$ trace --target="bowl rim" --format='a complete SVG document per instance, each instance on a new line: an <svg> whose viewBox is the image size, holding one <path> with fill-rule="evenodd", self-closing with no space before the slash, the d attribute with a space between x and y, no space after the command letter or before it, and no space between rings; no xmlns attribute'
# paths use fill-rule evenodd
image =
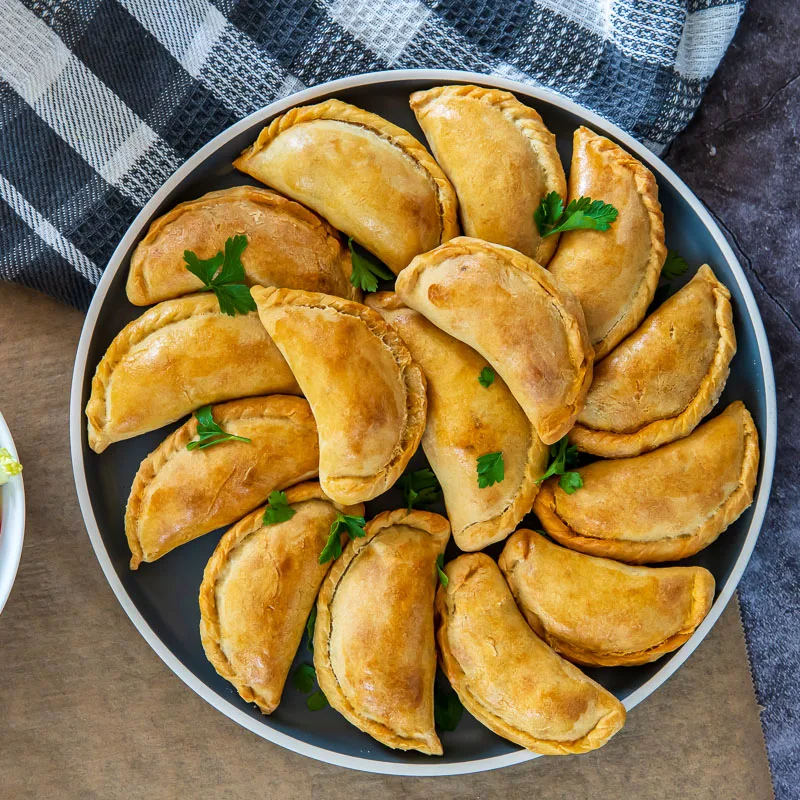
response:
<svg viewBox="0 0 800 800"><path fill-rule="evenodd" d="M82 394L89 347L100 310L113 278L122 266L124 257L167 195L220 147L254 125L298 105L311 102L331 93L361 87L413 80L472 83L514 92L549 104L576 115L586 124L612 136L657 172L687 202L714 239L739 285L756 337L765 386L766 428L763 434L762 472L751 522L742 549L711 610L693 635L658 672L623 701L628 711L656 690L685 662L719 618L735 590L752 553L764 519L773 476L777 436L777 416L774 374L766 333L756 301L742 267L714 219L686 184L656 155L614 123L551 90L506 78L468 71L437 69L409 69L371 72L323 83L277 100L228 127L185 161L142 208L117 246L98 285L85 320L75 358L70 404L70 433L73 470L80 507L95 554L111 588L136 629L171 670L196 693L222 713L251 732L292 751L326 763L367 772L409 776L439 776L475 773L525 762L539 756L526 750L459 763L394 763L336 753L260 724L235 704L210 689L174 655L149 626L125 590L114 569L105 547L92 509L84 467Z"/></svg>
<svg viewBox="0 0 800 800"><path fill-rule="evenodd" d="M24 538L26 509L23 477L21 473L0 487L2 494L2 526L0 530L0 612L1 614L13 587L21 558ZM18 458L17 450L9 428L1 412L0 414L0 447L7 448L14 458Z"/></svg>

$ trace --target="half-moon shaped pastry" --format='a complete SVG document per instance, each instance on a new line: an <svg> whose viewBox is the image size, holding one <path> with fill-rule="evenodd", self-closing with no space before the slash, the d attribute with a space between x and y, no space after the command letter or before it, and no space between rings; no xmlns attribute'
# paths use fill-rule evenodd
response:
<svg viewBox="0 0 800 800"><path fill-rule="evenodd" d="M595 462L578 470L583 480L583 487L570 496L552 479L545 482L535 500L534 510L547 534L565 546L590 554L632 563L674 561L693 555L712 543L752 502L759 457L758 435L751 416L741 401L734 401L718 416L703 424L687 437L637 457Z"/></svg>
<svg viewBox="0 0 800 800"><path fill-rule="evenodd" d="M460 556L445 566L449 585L439 587L436 598L436 622L441 666L466 709L493 732L533 752L548 755L561 755L586 752L600 747L625 725L625 708L616 698L572 664L560 657L531 630L518 608L498 566L482 552Z"/></svg>
<svg viewBox="0 0 800 800"><path fill-rule="evenodd" d="M263 525L263 507L243 518L222 537L205 569L199 595L201 640L207 657L220 675L231 683L245 701L257 704L264 714L269 714L278 706L287 676L304 631L306 622L330 563L319 564L319 557L338 512L360 516L365 512L362 505L348 507L338 506L325 497L317 483L305 483L288 489L285 497L295 513L289 520L272 525Z"/></svg>
<svg viewBox="0 0 800 800"><path fill-rule="evenodd" d="M593 355L580 305L572 294L558 283L549 272L527 257L509 248L466 237L459 237L417 258L397 277L396 291L404 303L424 315L436 326L475 349L497 370L546 445L556 442L569 431L581 407L592 378Z"/></svg>
<svg viewBox="0 0 800 800"><path fill-rule="evenodd" d="M405 267L415 255L429 250L458 234L456 195L447 178L422 144L406 131L378 116L333 98L318 105L298 107L278 117L262 130L256 142L233 163L235 167L311 208L374 254L396 273Z"/></svg>
<svg viewBox="0 0 800 800"><path fill-rule="evenodd" d="M663 220L655 178L644 165L614 143L584 127L575 130L569 184L569 200L585 196L611 204L618 210L618 217L607 231L577 230L562 234L557 252L548 266L561 284L572 290L582 305L597 361L606 355L641 322L653 297L666 254Z"/></svg>
<svg viewBox="0 0 800 800"><path fill-rule="evenodd" d="M519 607L533 630L556 651L573 662L588 666L630 666L649 663L674 650L687 641L709 612L713 601L715 582L710 572L699 566L654 568L622 564L613 560L585 555L554 544L531 530L519 530L509 538L498 561Z"/></svg>
<svg viewBox="0 0 800 800"><path fill-rule="evenodd" d="M124 327L112 342L96 370L87 407L89 446L99 454L111 443L130 438L164 426L205 405L235 398L271 394L301 394L292 372L254 313L232 317L221 312L216 297L211 293L192 295L158 304Z"/></svg>
<svg viewBox="0 0 800 800"><path fill-rule="evenodd" d="M201 290L202 282L185 268L184 251L191 250L201 259L207 259L224 250L226 239L236 235L245 234L249 243L240 257L248 284L273 285L324 292L360 300L360 292L349 281L352 268L349 251L338 234L329 224L301 205L265 188L239 186L208 193L197 199L182 203L154 221L132 255L126 290L129 301L135 305L147 305Z"/></svg>
<svg viewBox="0 0 800 800"><path fill-rule="evenodd" d="M303 398L276 395L232 401L212 408L213 419L228 433L248 438L251 442L229 441L203 449L187 450L187 444L196 437L198 422L194 417L172 434L142 462L134 480L126 509L125 530L132 555L130 565L135 570L142 561L152 562L178 546L220 527L234 522L268 498L270 493L315 476L318 469L318 447L316 426L308 403Z"/></svg>
<svg viewBox="0 0 800 800"><path fill-rule="evenodd" d="M462 227L466 235L510 247L546 266L555 251L559 235L542 239L534 220L534 214L543 198L553 190L565 198L567 190L565 174L556 147L556 140L536 111L520 102L509 92L467 85L437 87L411 94L410 104L437 160L454 186L457 193Z"/></svg>
<svg viewBox="0 0 800 800"><path fill-rule="evenodd" d="M354 725L391 749L417 750L428 755L442 755L442 748L435 731L433 697L436 662L433 607L437 578L436 558L443 553L451 532L446 518L424 511L384 511L367 524L364 537L350 541L324 581L318 600L314 644L314 661L318 682L330 704Z"/></svg>
<svg viewBox="0 0 800 800"><path fill-rule="evenodd" d="M425 380L421 370L413 361L406 345L378 313L358 303L322 294L284 289L253 287L252 292L263 325L288 362L312 409L318 427L320 458L319 472L321 485L327 496L339 503L364 502L381 494L395 483L418 446L425 426L426 404Z"/></svg>
<svg viewBox="0 0 800 800"><path fill-rule="evenodd" d="M729 293L706 264L685 287L664 302L645 322L594 369L594 377L583 409L570 433L570 440L582 450L605 457L634 456L689 434L716 404L727 380L731 360L737 349Z"/></svg>
<svg viewBox="0 0 800 800"><path fill-rule="evenodd" d="M549 450L540 440L523 411L499 376L495 376L492 384L485 388L478 380L488 363L476 351L437 328L416 311L407 308L394 293L378 293L367 296L367 304L378 311L403 339L426 378L428 403L427 420L421 445L441 485L455 541L462 550L479 550L506 537L530 510L539 487L536 481L546 470ZM477 457L492 452L503 452L505 476L503 481L480 489L476 477Z"/></svg>

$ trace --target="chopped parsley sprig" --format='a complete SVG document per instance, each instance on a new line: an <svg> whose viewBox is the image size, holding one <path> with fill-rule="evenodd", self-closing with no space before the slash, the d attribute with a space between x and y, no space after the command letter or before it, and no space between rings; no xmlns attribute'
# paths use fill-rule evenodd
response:
<svg viewBox="0 0 800 800"><path fill-rule="evenodd" d="M555 475L559 476L559 486L568 494L572 494L584 485L580 473L568 470L569 466L574 466L577 461L578 454L577 447L569 444L568 437L564 436L556 443L550 446L550 455L551 461L546 471L535 483L540 483L550 477Z"/></svg>
<svg viewBox="0 0 800 800"><path fill-rule="evenodd" d="M394 274L381 262L374 256L355 242L352 237L348 237L348 245L351 256L352 269L350 277L351 284L360 289L367 292L376 292L378 284L378 279L390 280L394 278Z"/></svg>
<svg viewBox="0 0 800 800"><path fill-rule="evenodd" d="M416 506L433 504L442 498L442 491L438 480L431 469L424 469L405 473L398 482L403 494L408 512Z"/></svg>
<svg viewBox="0 0 800 800"><path fill-rule="evenodd" d="M606 231L616 219L619 212L615 207L602 201L584 197L570 201L565 210L563 200L557 192L552 191L543 199L534 214L534 219L540 234L544 238L559 233L580 229Z"/></svg>
<svg viewBox="0 0 800 800"><path fill-rule="evenodd" d="M484 367L481 371L478 377L478 380L481 386L485 388L489 388L493 384L495 377L495 373L491 367Z"/></svg>
<svg viewBox="0 0 800 800"><path fill-rule="evenodd" d="M502 452L495 452L482 455L477 458L477 470L478 484L479 488L486 488L496 483L504 481L504 461Z"/></svg>
<svg viewBox="0 0 800 800"><path fill-rule="evenodd" d="M241 260L241 256L248 243L246 235L237 235L226 239L224 250L208 259L200 259L193 251L185 250L184 255L186 269L196 276L203 284L203 291L213 291L219 303L220 311L230 316L248 313L257 309L255 302L251 295L249 287L245 283L245 272Z"/></svg>
<svg viewBox="0 0 800 800"><path fill-rule="evenodd" d="M435 722L438 727L444 731L454 731L457 727L463 715L464 708L457 694L452 688L448 689L436 683L434 687L434 712Z"/></svg>
<svg viewBox="0 0 800 800"><path fill-rule="evenodd" d="M222 427L213 420L212 411L212 407L207 405L194 412L194 416L198 419L197 432L199 439L191 441L187 445L187 450L202 449L221 443L233 440L245 442L251 442L249 438L228 433L222 429Z"/></svg>
<svg viewBox="0 0 800 800"><path fill-rule="evenodd" d="M263 515L263 525L271 525L290 520L296 514L296 510L289 506L285 492L281 491L274 491L269 494L268 502Z"/></svg>
<svg viewBox="0 0 800 800"><path fill-rule="evenodd" d="M449 583L449 579L443 569L444 565L444 554L440 553L437 557L436 562L436 566L438 578L443 587L447 587Z"/></svg>
<svg viewBox="0 0 800 800"><path fill-rule="evenodd" d="M340 538L341 532L346 532L350 538L362 538L365 534L364 528L365 524L365 518L337 513L337 517L331 525L328 540L319 557L319 563L323 564L333 559L334 560L342 554L342 548Z"/></svg>
<svg viewBox="0 0 800 800"><path fill-rule="evenodd" d="M292 675L292 681L295 689L304 694L311 694L306 700L307 708L312 712L325 708L328 704L327 698L321 690L313 691L316 680L316 672L312 665L305 663L301 663L295 669Z"/></svg>

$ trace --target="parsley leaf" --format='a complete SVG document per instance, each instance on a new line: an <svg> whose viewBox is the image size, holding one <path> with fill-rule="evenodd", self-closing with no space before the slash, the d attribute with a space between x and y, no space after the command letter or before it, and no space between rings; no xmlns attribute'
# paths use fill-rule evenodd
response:
<svg viewBox="0 0 800 800"><path fill-rule="evenodd" d="M320 689L312 694L307 698L306 703L308 710L314 712L324 708L329 704L325 695Z"/></svg>
<svg viewBox="0 0 800 800"><path fill-rule="evenodd" d="M279 491L272 491L269 496L268 503L264 511L263 520L263 525L271 525L290 520L295 515L296 511L288 505L287 498L285 492Z"/></svg>
<svg viewBox="0 0 800 800"><path fill-rule="evenodd" d="M449 583L449 578L443 570L444 562L444 554L440 553L437 557L436 562L437 573L440 583L446 588Z"/></svg>
<svg viewBox="0 0 800 800"><path fill-rule="evenodd" d="M245 283L245 272L241 260L242 253L247 246L247 237L242 234L226 239L224 252L220 252L208 259L199 259L193 251L185 250L184 255L186 269L196 276L204 285L202 291L213 291L218 300L221 311L228 315L245 314L257 308L249 289Z"/></svg>
<svg viewBox="0 0 800 800"><path fill-rule="evenodd" d="M504 481L504 463L502 451L493 453L485 454L477 458L477 466L478 484L479 488L486 488L496 483Z"/></svg>
<svg viewBox="0 0 800 800"><path fill-rule="evenodd" d="M316 675L314 667L306 663L302 663L297 666L292 675L292 679L295 689L302 693L307 694L313 691Z"/></svg>
<svg viewBox="0 0 800 800"><path fill-rule="evenodd" d="M355 243L352 237L348 237L348 245L351 255L352 270L350 278L351 285L368 292L376 291L378 284L378 279L390 280L394 278L393 273L374 256L363 248Z"/></svg>
<svg viewBox="0 0 800 800"><path fill-rule="evenodd" d="M559 485L567 494L572 494L584 485L580 473L573 471L568 471L568 467L574 465L577 461L578 455L577 446L569 445L568 436L564 436L556 443L550 446L550 456L552 460L544 474L536 482L537 484L554 475L560 476Z"/></svg>
<svg viewBox="0 0 800 800"><path fill-rule="evenodd" d="M447 690L437 684L434 688L434 711L435 723L444 731L454 731L457 727L463 714L464 709L456 692L452 689Z"/></svg>
<svg viewBox="0 0 800 800"><path fill-rule="evenodd" d="M484 367L481 371L478 380L481 386L487 388L493 384L495 378L495 374L491 367Z"/></svg>
<svg viewBox="0 0 800 800"><path fill-rule="evenodd" d="M198 419L197 432L199 439L191 441L187 445L187 450L202 449L227 441L234 440L245 442L251 442L249 438L226 433L213 419L211 406L207 405L194 412L194 416Z"/></svg>
<svg viewBox="0 0 800 800"><path fill-rule="evenodd" d="M306 626L306 630L309 649L313 651L313 643L317 613L317 606L315 602L309 615Z"/></svg>
<svg viewBox="0 0 800 800"><path fill-rule="evenodd" d="M681 276L688 270L689 266L683 257L675 250L669 250L662 268L661 274L661 278L666 281L672 281Z"/></svg>
<svg viewBox="0 0 800 800"><path fill-rule="evenodd" d="M364 528L365 522L364 518L337 513L337 517L331 525L328 540L319 557L319 563L323 564L340 556L342 552L342 548L340 538L341 532L346 532L350 538L360 538L365 535Z"/></svg>
<svg viewBox="0 0 800 800"><path fill-rule="evenodd" d="M583 196L576 200L570 201L566 208L563 207L563 200L557 192L550 192L541 202L534 215L534 220L542 238L558 233L580 229L587 229L603 231L607 230L616 219L618 214L617 209L609 204Z"/></svg>
<svg viewBox="0 0 800 800"><path fill-rule="evenodd" d="M439 482L432 470L428 469L423 469L417 471L406 473L400 478L399 484L409 511L417 505L428 505L436 502L441 499L442 491Z"/></svg>

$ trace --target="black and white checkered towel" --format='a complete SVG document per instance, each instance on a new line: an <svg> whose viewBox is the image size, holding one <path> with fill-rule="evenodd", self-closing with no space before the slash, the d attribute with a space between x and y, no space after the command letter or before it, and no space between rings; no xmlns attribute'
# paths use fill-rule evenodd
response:
<svg viewBox="0 0 800 800"><path fill-rule="evenodd" d="M84 309L111 254L138 210L189 155L234 121L293 91L349 74L393 68L455 68L495 74L551 88L611 119L658 152L688 123L737 26L746 0L318 0L0 0L0 277L39 289Z"/></svg>

